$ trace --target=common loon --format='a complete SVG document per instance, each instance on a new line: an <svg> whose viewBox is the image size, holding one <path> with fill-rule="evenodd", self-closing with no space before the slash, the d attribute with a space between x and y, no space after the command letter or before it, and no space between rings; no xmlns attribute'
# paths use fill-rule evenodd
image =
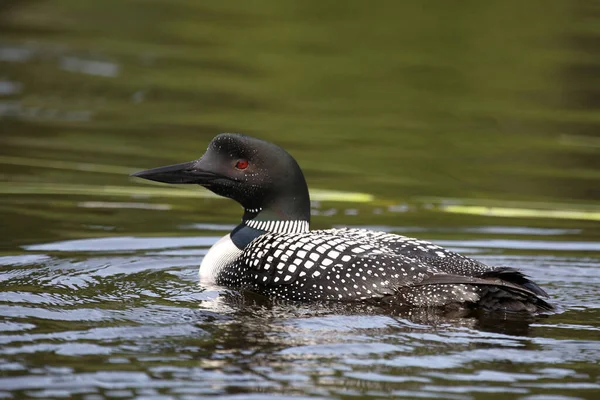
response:
<svg viewBox="0 0 600 400"><path fill-rule="evenodd" d="M394 234L361 229L309 230L310 214L310 201L307 183L299 166L293 157L278 145L244 135L224 133L217 136L211 141L205 154L199 160L137 172L133 176L155 181L174 184L199 184L219 195L233 199L244 207L242 223L213 245L202 261L199 271L201 282L211 282L224 286L248 290L271 297L301 301L365 301L411 307L454 307L509 311L542 312L554 310L553 306L540 298L548 296L545 291L519 271L508 267L491 267L428 242Z"/></svg>

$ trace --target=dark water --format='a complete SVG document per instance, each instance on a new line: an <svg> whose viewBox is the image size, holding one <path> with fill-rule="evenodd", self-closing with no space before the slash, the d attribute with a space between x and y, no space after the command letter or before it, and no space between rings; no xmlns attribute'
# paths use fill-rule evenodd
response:
<svg viewBox="0 0 600 400"><path fill-rule="evenodd" d="M286 398L597 399L600 395L600 60L600 9L589 1L515 2L291 2L101 1L7 1L0 3L0 398L155 399L217 397L241 399ZM196 271L207 248L239 221L240 207L198 189L155 186L128 178L131 171L197 158L215 133L242 132L277 142L299 159L314 196L313 227L362 226L425 238L491 264L519 267L547 289L560 313L531 319L484 316L463 318L420 312L401 314L366 306L285 304L199 284Z"/></svg>

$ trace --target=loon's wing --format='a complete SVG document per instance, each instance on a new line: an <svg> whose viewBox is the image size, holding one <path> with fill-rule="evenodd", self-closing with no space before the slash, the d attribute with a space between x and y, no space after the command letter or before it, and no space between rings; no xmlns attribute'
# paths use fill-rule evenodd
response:
<svg viewBox="0 0 600 400"><path fill-rule="evenodd" d="M394 295L385 297L382 301L386 303L407 306L446 306L453 304L470 303L484 309L517 312L547 312L556 309L552 305L539 297L539 295L547 296L545 292L540 293L530 289L525 285L504 280L499 277L506 277L507 271L503 268L498 271L477 277L469 277L445 274L435 274L417 283L408 286L396 288Z"/></svg>
<svg viewBox="0 0 600 400"><path fill-rule="evenodd" d="M407 285L402 283L394 289L395 300L414 305L433 305L437 299L440 303L463 302L470 298L480 306L495 309L500 308L515 311L525 310L538 312L554 310L553 306L538 297L548 297L547 293L520 271L509 267L493 267L425 241L395 234L357 229L342 229L343 234L355 239L364 238L370 242L383 243L398 255L417 260L427 265L429 272L434 272Z"/></svg>
<svg viewBox="0 0 600 400"><path fill-rule="evenodd" d="M487 272L492 271L493 267L488 266L478 261L451 251L427 241L400 235L382 232L359 229L346 229L334 230L340 234L353 239L383 246L400 255L421 261L441 272L452 274L468 276L475 276Z"/></svg>

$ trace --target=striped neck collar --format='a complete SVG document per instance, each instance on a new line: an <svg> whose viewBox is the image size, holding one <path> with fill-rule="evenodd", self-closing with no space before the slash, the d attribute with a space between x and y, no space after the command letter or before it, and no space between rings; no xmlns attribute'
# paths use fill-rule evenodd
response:
<svg viewBox="0 0 600 400"><path fill-rule="evenodd" d="M265 221L252 219L244 220L243 223L247 226L256 229L268 232L281 233L300 233L309 231L309 222L302 220L282 220L278 221L270 220Z"/></svg>

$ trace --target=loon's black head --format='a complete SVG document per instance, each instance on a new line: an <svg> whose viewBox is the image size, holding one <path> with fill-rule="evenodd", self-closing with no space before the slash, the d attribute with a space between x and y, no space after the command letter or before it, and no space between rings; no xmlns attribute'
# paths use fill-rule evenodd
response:
<svg viewBox="0 0 600 400"><path fill-rule="evenodd" d="M151 169L135 173L134 176L154 181L175 184L199 184L219 195L233 199L245 208L244 221L255 218L266 220L297 220L310 221L310 203L307 185L303 173L294 158L282 148L271 143L244 135L224 133L217 136L211 141L206 152L200 159L189 162Z"/></svg>

